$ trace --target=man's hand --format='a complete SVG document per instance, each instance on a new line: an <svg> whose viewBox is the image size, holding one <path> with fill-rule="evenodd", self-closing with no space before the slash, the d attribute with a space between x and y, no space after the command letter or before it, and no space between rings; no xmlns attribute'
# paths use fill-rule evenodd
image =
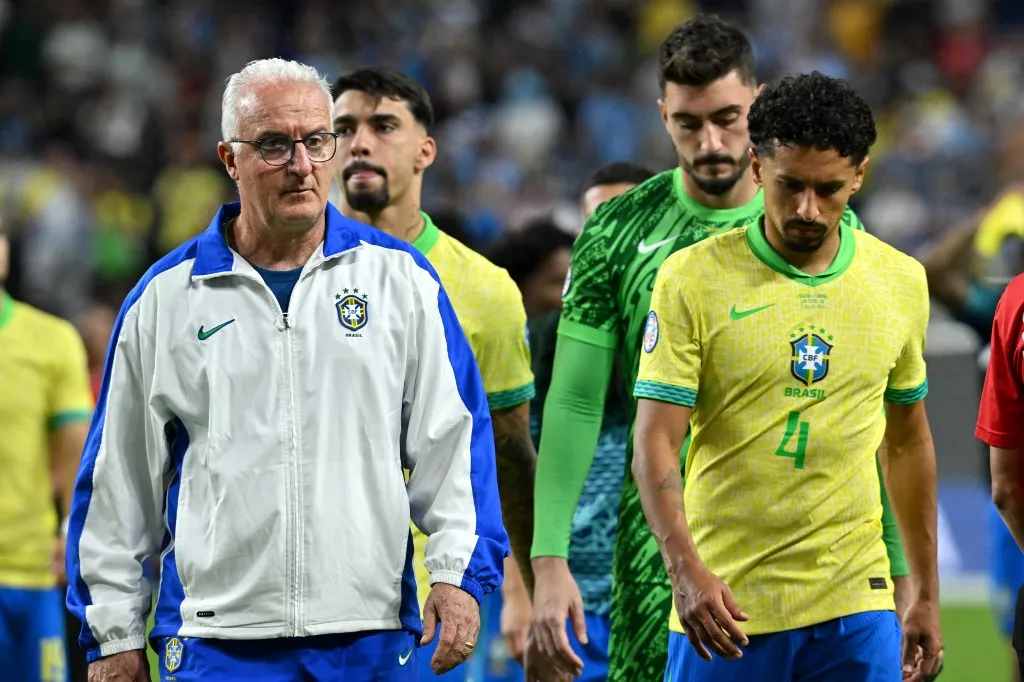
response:
<svg viewBox="0 0 1024 682"><path fill-rule="evenodd" d="M566 631L566 622L571 618L574 634L583 645L588 642L581 594L564 557L534 557L533 562L535 581L533 608L533 638L540 653L562 673L578 676L582 673L583 662L572 649Z"/></svg>
<svg viewBox="0 0 1024 682"><path fill-rule="evenodd" d="M545 656L539 649L536 638L530 638L524 656L523 664L525 671L525 682L572 682L574 675L561 671L555 663Z"/></svg>
<svg viewBox="0 0 1024 682"><path fill-rule="evenodd" d="M903 669L903 679L909 682L930 682L941 672L943 655L938 604L933 601L916 600L908 607L902 621L903 639L902 649Z"/></svg>
<svg viewBox="0 0 1024 682"><path fill-rule="evenodd" d="M133 650L112 655L96 661L88 665L88 682L150 682L150 676L148 662L144 650Z"/></svg>
<svg viewBox="0 0 1024 682"><path fill-rule="evenodd" d="M910 576L900 576L892 578L894 590L894 598L896 613L899 621L902 623L905 614L914 598L912 582Z"/></svg>
<svg viewBox="0 0 1024 682"><path fill-rule="evenodd" d="M510 590L504 592L500 622L501 634L505 642L508 653L511 658L522 664L529 636L532 619L532 607L528 596L524 590Z"/></svg>
<svg viewBox="0 0 1024 682"><path fill-rule="evenodd" d="M57 538L51 556L51 562L52 570L56 578L58 586L62 588L67 586L66 565L65 561L66 549L66 537L62 532Z"/></svg>
<svg viewBox="0 0 1024 682"><path fill-rule="evenodd" d="M712 660L708 647L724 659L740 659L743 653L737 644L744 646L748 644L747 638L735 621L745 621L749 618L736 603L728 586L701 564L679 574L673 582L674 601L688 640L696 652L706 661Z"/></svg>
<svg viewBox="0 0 1024 682"><path fill-rule="evenodd" d="M435 674L441 675L453 669L465 661L473 651L476 644L480 626L479 606L473 596L458 587L443 583L434 583L424 607L424 629L420 644L425 645L431 643L440 625L439 642L431 662L431 667Z"/></svg>

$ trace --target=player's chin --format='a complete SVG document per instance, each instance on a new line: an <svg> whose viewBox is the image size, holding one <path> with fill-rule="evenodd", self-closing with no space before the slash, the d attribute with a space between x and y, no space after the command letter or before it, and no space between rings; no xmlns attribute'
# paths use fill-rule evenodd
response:
<svg viewBox="0 0 1024 682"><path fill-rule="evenodd" d="M814 233L808 234L801 231L796 234L787 232L784 237L784 243L791 251L799 253L811 253L818 250L823 244L825 240L825 233L818 234Z"/></svg>

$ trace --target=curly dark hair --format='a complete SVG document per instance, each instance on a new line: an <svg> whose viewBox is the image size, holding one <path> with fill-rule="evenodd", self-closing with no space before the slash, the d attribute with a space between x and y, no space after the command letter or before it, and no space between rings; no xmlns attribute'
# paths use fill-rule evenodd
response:
<svg viewBox="0 0 1024 682"><path fill-rule="evenodd" d="M816 71L811 73L783 77L765 86L750 108L748 115L748 126L751 143L757 154L770 157L776 146L812 147L821 150L833 150L842 157L850 159L854 165L859 165L867 156L877 137L876 127L869 105L843 80L829 77Z"/></svg>
<svg viewBox="0 0 1024 682"><path fill-rule="evenodd" d="M434 112L429 96L423 87L406 74L388 67L375 66L356 69L343 74L336 81L332 90L332 95L335 99L347 91L356 91L365 93L378 102L385 97L395 101L406 102L415 120L428 130L434 124Z"/></svg>
<svg viewBox="0 0 1024 682"><path fill-rule="evenodd" d="M744 83L752 86L757 84L752 46L746 35L738 28L715 15L700 14L678 26L661 44L659 52L659 81L663 91L667 82L690 86L702 87L722 78L735 70Z"/></svg>

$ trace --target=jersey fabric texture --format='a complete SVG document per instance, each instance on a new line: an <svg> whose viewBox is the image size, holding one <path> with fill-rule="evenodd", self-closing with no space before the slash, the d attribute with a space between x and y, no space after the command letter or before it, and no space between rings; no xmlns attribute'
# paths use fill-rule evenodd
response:
<svg viewBox="0 0 1024 682"><path fill-rule="evenodd" d="M434 267L448 295L478 365L490 411L510 408L529 401L535 392L526 332L526 315L519 290L508 273L439 229L424 212L424 230L412 244ZM420 607L425 603L430 587L423 561L426 538L417 528L413 527Z"/></svg>
<svg viewBox="0 0 1024 682"><path fill-rule="evenodd" d="M894 609L888 559L882 537L879 480L875 454L885 432L884 403L912 404L926 397L927 383L923 351L930 307L923 266L873 237L841 225L839 250L830 267L813 277L786 263L769 244L760 222L710 239L667 259L658 276L647 322L635 396L692 407L691 444L685 465L685 506L694 544L709 569L729 585L737 602L751 618L742 627L748 636L790 630L857 613ZM670 628L682 631L674 612Z"/></svg>
<svg viewBox="0 0 1024 682"><path fill-rule="evenodd" d="M72 422L88 421L93 407L84 345L72 324L17 301L0 290L0 421L3 425L3 436L0 440L0 531L0 587L47 588L57 584L50 564L57 533L58 522L53 500L49 440L53 430Z"/></svg>
<svg viewBox="0 0 1024 682"><path fill-rule="evenodd" d="M619 363L626 378L622 389L630 407L627 422L631 427L636 410L632 392L638 366L644 324L656 275L665 258L712 235L749 224L763 212L763 198L760 192L748 204L728 210L715 210L697 203L684 190L681 170L677 168L662 173L598 207L574 245L570 275L558 334L592 345L617 350ZM612 682L655 679L663 674L668 651L664 628L671 606L671 590L661 557L648 527L632 476L624 476L618 517L613 576L609 678ZM551 516L535 538L534 553L566 555L569 533L558 514ZM629 468L632 455L632 433L627 434L625 470ZM842 217L845 224L862 227L851 210ZM540 475L544 456L538 464L538 505L545 483Z"/></svg>
<svg viewBox="0 0 1024 682"><path fill-rule="evenodd" d="M417 668L417 637L411 632L400 630L352 634L325 635L295 639L264 641L232 641L171 637L162 637L154 643L160 659L160 680L167 682L206 682L212 680L245 680L251 682L280 682L286 680L302 680L312 682L332 682L336 680L385 680L397 682L417 682L420 678Z"/></svg>
<svg viewBox="0 0 1024 682"><path fill-rule="evenodd" d="M725 660L713 653L711 663L702 660L682 633L670 633L669 661L664 678L665 682L768 682L901 682L901 629L894 611L873 611L835 619L821 624L783 632L750 637L740 660Z"/></svg>
<svg viewBox="0 0 1024 682"><path fill-rule="evenodd" d="M241 211L238 203L223 206L206 231L156 263L129 294L116 321L106 362L104 382L77 479L68 540L69 608L84 624L80 640L90 659L142 647L152 589L141 562L159 553L162 563L153 636L225 639L270 639L395 629L420 632L409 519L429 534L425 562L432 581L457 585L479 599L499 586L508 542L501 522L489 411L477 367L450 303L429 262L408 245L327 208L325 238L305 266L292 294L287 317L257 272L226 244L222 225ZM171 475L165 498L163 486L165 472Z"/></svg>
<svg viewBox="0 0 1024 682"><path fill-rule="evenodd" d="M616 367L606 399L601 431L594 457L573 518L568 555L569 568L579 587L587 615L600 623L611 611L612 573L616 529L624 470L627 434L628 402L622 399L622 374ZM556 310L529 321L530 347L537 392L531 406L531 430L535 444L539 445L544 403L552 372L560 311ZM588 626L589 653L594 659L594 653L601 647ZM607 626L603 643L607 644ZM604 669L607 665L606 659L600 667ZM572 635L570 642L578 644ZM592 675L588 668L585 675Z"/></svg>
<svg viewBox="0 0 1024 682"><path fill-rule="evenodd" d="M976 431L977 438L993 447L1012 449L1024 447L1024 275L1019 275L1008 285L998 304L992 329L989 363L983 390Z"/></svg>

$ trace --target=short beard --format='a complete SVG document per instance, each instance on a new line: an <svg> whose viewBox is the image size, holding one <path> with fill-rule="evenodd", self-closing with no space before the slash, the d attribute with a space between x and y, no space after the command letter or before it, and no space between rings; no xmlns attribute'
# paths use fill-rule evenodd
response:
<svg viewBox="0 0 1024 682"><path fill-rule="evenodd" d="M375 215L381 213L390 203L390 196L389 189L386 185L379 189L370 191L362 190L351 190L345 185L344 190L347 203L354 211L370 215Z"/></svg>
<svg viewBox="0 0 1024 682"><path fill-rule="evenodd" d="M699 190L704 193L711 196L721 196L731 191L743 175L751 162L749 155L743 155L739 160L735 161L735 171L727 176L712 178L703 177L697 174L695 166L702 164L681 161L680 166Z"/></svg>
<svg viewBox="0 0 1024 682"><path fill-rule="evenodd" d="M821 248L828 234L823 235L821 238L813 241L803 241L791 240L786 237L784 232L782 236L784 245L791 251L795 253L813 253Z"/></svg>

